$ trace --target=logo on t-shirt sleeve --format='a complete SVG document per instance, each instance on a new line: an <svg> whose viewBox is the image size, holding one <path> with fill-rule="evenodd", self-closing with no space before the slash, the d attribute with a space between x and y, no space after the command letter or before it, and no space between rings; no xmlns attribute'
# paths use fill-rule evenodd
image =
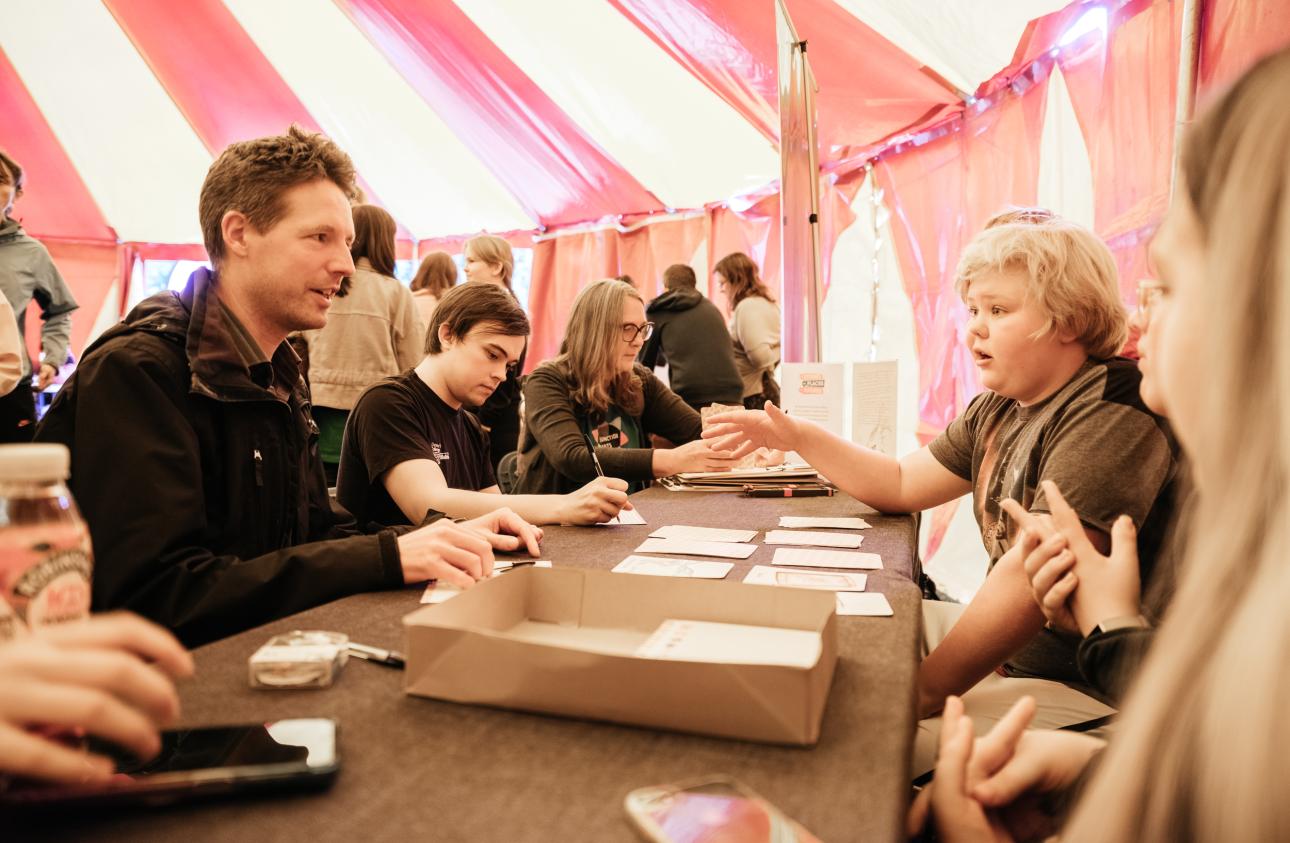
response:
<svg viewBox="0 0 1290 843"><path fill-rule="evenodd" d="M450 454L444 450L439 443L431 443L431 451L433 459L434 459L438 465L444 462L450 460Z"/></svg>

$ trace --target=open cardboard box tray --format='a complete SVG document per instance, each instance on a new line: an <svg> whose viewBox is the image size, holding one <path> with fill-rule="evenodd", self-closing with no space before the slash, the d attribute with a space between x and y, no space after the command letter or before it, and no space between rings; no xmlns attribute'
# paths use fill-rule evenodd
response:
<svg viewBox="0 0 1290 843"><path fill-rule="evenodd" d="M404 618L407 660L404 691L418 696L780 744L810 745L816 742L836 663L835 595L823 592L691 579L642 576L572 568L528 568L485 581L443 604L426 606ZM669 618L807 631L819 637L808 666L682 660L636 656L637 649ZM744 654L734 661L756 660L756 654Z"/></svg>

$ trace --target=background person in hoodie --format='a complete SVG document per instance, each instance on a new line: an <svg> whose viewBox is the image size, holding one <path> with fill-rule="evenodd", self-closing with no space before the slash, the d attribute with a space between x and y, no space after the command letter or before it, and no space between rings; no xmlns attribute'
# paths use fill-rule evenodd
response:
<svg viewBox="0 0 1290 843"><path fill-rule="evenodd" d="M684 264L674 264L666 269L663 275L665 291L651 302L646 309L647 318L655 324L654 332L640 352L639 362L651 370L664 361L669 367L669 387L696 411L712 403L740 405L744 386L735 365L733 346L719 309L698 291L694 269Z"/></svg>
<svg viewBox="0 0 1290 843"><path fill-rule="evenodd" d="M35 375L37 388L43 390L52 383L67 355L71 326L71 313L78 305L43 245L26 234L11 214L14 204L23 194L25 175L20 165L0 149L0 291L11 305L20 338L24 335L26 309L33 299L40 306L43 323L41 334L42 363ZM16 386L0 395L0 443L31 441L35 422L35 404L32 389L33 367L23 339L21 378Z"/></svg>
<svg viewBox="0 0 1290 843"><path fill-rule="evenodd" d="M411 369L420 361L425 330L419 319L411 292L394 277L397 224L387 211L375 205L356 205L353 209L355 239L349 250L355 266L353 274L343 280L330 306L326 326L303 333L309 348L309 381L313 402L313 416L320 429L319 450L329 484L335 484L346 421L359 396L373 383Z"/></svg>

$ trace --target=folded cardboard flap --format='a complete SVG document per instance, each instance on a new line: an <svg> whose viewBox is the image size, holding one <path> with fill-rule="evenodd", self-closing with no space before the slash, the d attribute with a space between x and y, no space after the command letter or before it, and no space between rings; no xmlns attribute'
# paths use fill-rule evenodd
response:
<svg viewBox="0 0 1290 843"><path fill-rule="evenodd" d="M834 594L710 581L643 577L567 568L521 570L484 583L441 605L424 607L404 618L408 658L404 690L416 695L778 743L809 744L816 740L836 660ZM808 668L755 664L728 664L645 658L635 655L635 648L669 618L815 631L821 637L820 657Z"/></svg>

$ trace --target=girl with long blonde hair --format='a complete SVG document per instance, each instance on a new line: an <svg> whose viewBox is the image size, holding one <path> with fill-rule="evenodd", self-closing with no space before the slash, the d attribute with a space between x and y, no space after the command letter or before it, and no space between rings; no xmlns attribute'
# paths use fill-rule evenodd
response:
<svg viewBox="0 0 1290 843"><path fill-rule="evenodd" d="M1262 60L1194 124L1187 136L1175 199L1152 247L1163 293L1151 326L1152 366L1143 372L1159 390L1191 464L1198 500L1185 535L1179 587L1098 769L1061 837L1063 841L1254 841L1290 839L1290 803L1284 797L1290 741L1290 675L1286 670L1290 644L1290 449L1290 210L1290 112L1284 108L1284 92L1290 85L1290 50ZM1092 754L1082 736L1035 732L990 735L973 744L970 723L958 716L959 704L946 704L957 723L945 726L932 803L943 840L1009 839L1003 817L1027 797L1073 779ZM997 771L981 766L992 753L1010 757Z"/></svg>
<svg viewBox="0 0 1290 843"><path fill-rule="evenodd" d="M730 460L701 440L700 416L635 359L652 331L640 294L627 283L611 279L591 283L580 292L572 307L560 355L535 369L524 383L525 424L519 459L517 493L563 493L579 488L599 473L629 481L632 492L646 487L652 479L684 471L714 470L730 466ZM651 434L680 445L670 449L651 448Z"/></svg>
<svg viewBox="0 0 1290 843"><path fill-rule="evenodd" d="M780 391L773 372L780 362L780 312L769 291L760 278L756 264L745 253L733 252L718 261L713 270L713 278L721 292L726 294L731 311L730 332L737 369L743 383L742 402L747 409L762 409L767 401L779 406Z"/></svg>

